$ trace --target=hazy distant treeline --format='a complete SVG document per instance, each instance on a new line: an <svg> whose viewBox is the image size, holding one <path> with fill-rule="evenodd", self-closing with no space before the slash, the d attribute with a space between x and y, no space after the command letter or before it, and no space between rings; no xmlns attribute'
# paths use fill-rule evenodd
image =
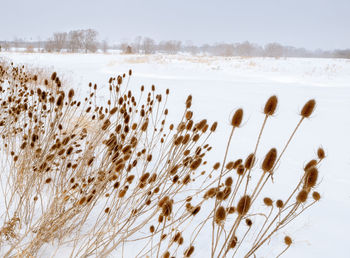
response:
<svg viewBox="0 0 350 258"><path fill-rule="evenodd" d="M320 50L311 51L304 48L298 48L291 46L285 46L278 43L270 43L264 46L251 43L247 41L240 43L224 43L206 44L199 46L193 44L189 42L185 42L174 40L156 42L153 38L137 36L134 40L128 41L124 41L118 44L109 44L106 40L98 41L98 31L91 29L85 30L73 30L69 32L56 32L49 38L45 40L29 41L17 38L11 41L0 41L0 51L11 51L19 49L23 49L28 52L69 52L73 53L82 52L86 53L103 52L107 53L112 50L117 50L125 54L146 54L163 53L167 54L188 53L193 55L204 54L216 56L233 56L256 57L308 57L331 58L346 58L350 59L350 49L328 51Z"/></svg>

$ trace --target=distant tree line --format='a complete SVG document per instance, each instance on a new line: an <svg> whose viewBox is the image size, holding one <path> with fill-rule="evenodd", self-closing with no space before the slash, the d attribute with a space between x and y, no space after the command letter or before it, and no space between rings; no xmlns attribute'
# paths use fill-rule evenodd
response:
<svg viewBox="0 0 350 258"><path fill-rule="evenodd" d="M12 41L0 41L0 51L9 51L14 48L24 48L28 52L38 51L43 52L50 52L93 53L98 51L106 53L111 50L116 50L126 54L146 54L162 53L167 54L188 53L193 55L202 54L218 56L266 57L297 57L332 58L345 58L350 59L350 49L335 50L331 51L317 50L312 51L304 48L298 48L291 46L285 46L278 43L270 43L263 46L246 41L239 43L226 43L206 44L199 46L189 42L184 43L177 40L170 40L157 42L153 39L149 37L144 37L138 36L133 40L111 45L106 40L97 41L98 31L91 29L73 30L69 32L56 32L48 39L41 41L27 41L16 38Z"/></svg>

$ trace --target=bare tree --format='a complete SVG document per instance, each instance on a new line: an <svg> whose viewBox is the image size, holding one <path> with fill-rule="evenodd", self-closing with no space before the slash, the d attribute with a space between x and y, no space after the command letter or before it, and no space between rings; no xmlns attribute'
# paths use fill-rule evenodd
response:
<svg viewBox="0 0 350 258"><path fill-rule="evenodd" d="M270 43L265 46L265 50L266 56L273 57L281 57L283 56L284 48L283 46L277 43Z"/></svg>
<svg viewBox="0 0 350 258"><path fill-rule="evenodd" d="M254 55L255 47L254 45L247 41L244 41L246 42L236 44L235 49L236 54L239 56L243 56L247 57L252 56Z"/></svg>
<svg viewBox="0 0 350 258"><path fill-rule="evenodd" d="M152 39L147 37L143 39L143 43L142 46L144 54L153 54L155 51L155 41Z"/></svg>
<svg viewBox="0 0 350 258"><path fill-rule="evenodd" d="M58 52L62 52L60 51L65 48L67 44L68 34L66 32L60 33L58 32L53 34L53 38L54 50Z"/></svg>
<svg viewBox="0 0 350 258"><path fill-rule="evenodd" d="M158 48L163 51L170 54L177 54L181 49L182 43L181 41L171 40L169 41L164 41L160 42Z"/></svg>
<svg viewBox="0 0 350 258"><path fill-rule="evenodd" d="M141 36L137 36L134 40L133 44L129 47L132 47L134 53L139 53L141 49L142 43L141 45L142 41L142 37Z"/></svg>
<svg viewBox="0 0 350 258"><path fill-rule="evenodd" d="M90 52L96 52L97 50L97 37L98 33L96 30L90 29L86 29L88 30L83 30L81 31L82 35L82 46L85 51L85 53Z"/></svg>
<svg viewBox="0 0 350 258"><path fill-rule="evenodd" d="M55 49L55 44L53 40L54 39L50 39L50 37L46 42L44 46L44 48L46 52L53 52Z"/></svg>
<svg viewBox="0 0 350 258"><path fill-rule="evenodd" d="M70 52L78 52L81 48L82 50L83 34L82 30L73 30L75 31L70 31L68 35L69 40L68 41L68 48Z"/></svg>

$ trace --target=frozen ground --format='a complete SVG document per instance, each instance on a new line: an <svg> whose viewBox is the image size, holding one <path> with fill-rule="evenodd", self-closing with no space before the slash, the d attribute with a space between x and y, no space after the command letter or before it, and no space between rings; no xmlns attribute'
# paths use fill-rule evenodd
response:
<svg viewBox="0 0 350 258"><path fill-rule="evenodd" d="M312 97L317 100L317 108L311 119L304 122L278 168L275 184L270 185L268 194L276 199L282 198L286 187L291 180L298 180L305 162L315 157L317 148L321 145L325 148L328 156L320 167L321 177L319 190L324 199L277 236L277 242L270 243L271 251L264 253L264 257L271 257L281 250L281 242L285 234L291 235L295 242L284 257L348 257L348 233L350 229L349 215L350 207L350 115L350 60L330 59L310 59L230 58L171 56L139 56L67 54L58 55L46 54L0 53L16 63L24 63L42 67L51 67L64 76L69 83L83 95L87 92L89 82L96 82L100 88L107 89L108 78L124 72L131 68L134 72L130 85L138 89L141 84L147 86L156 85L158 90L164 92L166 88L170 88L171 95L169 100L170 118L177 120L176 112L183 109L187 94L193 94L193 109L197 118L206 118L210 121L219 121L218 131L212 138L216 148L211 155L211 161L221 161L228 132L230 114L238 107L242 107L245 112L244 125L234 137L230 152L230 158L244 157L253 150L258 131L263 120L262 109L267 98L275 93L279 99L279 108L276 116L269 121L257 157L262 157L271 147L282 148L299 119L298 113L305 102ZM201 254L198 246L195 257L206 257L205 253Z"/></svg>

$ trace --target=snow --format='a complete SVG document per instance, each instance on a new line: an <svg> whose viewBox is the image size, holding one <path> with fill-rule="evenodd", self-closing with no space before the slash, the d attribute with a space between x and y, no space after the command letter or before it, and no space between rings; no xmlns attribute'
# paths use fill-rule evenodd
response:
<svg viewBox="0 0 350 258"><path fill-rule="evenodd" d="M254 58L194 57L182 55L167 56L161 55L142 56L136 55L101 54L54 54L0 53L0 57L5 57L16 63L30 64L35 67L45 67L53 69L63 76L70 85L83 95L88 91L88 82L96 83L107 93L108 77L134 70L130 85L137 90L142 84L149 88L153 83L159 92L164 92L168 87L171 93L168 102L170 118L177 121L181 118L175 113L184 108L184 103L188 94L193 94L193 110L197 119L205 118L212 122L219 121L219 128L211 140L215 149L210 156L212 162L221 161L228 135L230 114L239 106L245 110L244 124L234 136L229 155L233 159L246 156L253 150L259 129L263 121L262 109L268 97L275 94L279 99L278 113L268 121L257 156L261 158L272 147L276 147L280 152L300 118L298 114L304 103L311 98L317 99L317 108L311 118L304 121L288 149L276 173L275 184L271 184L268 189L282 195L272 195L275 199L283 198L283 194L291 191L284 188L292 180L299 180L304 163L315 157L318 146L323 146L326 151L327 157L320 167L321 178L319 188L322 198L320 202L308 210L291 225L282 230L270 244L271 252L263 253L267 257L280 252L283 238L287 233L292 236L294 243L283 257L348 257L347 239L350 228L349 218L350 200L350 154L348 150L350 145L350 70L350 60L336 59L270 58ZM196 248L195 257L207 257L207 255Z"/></svg>

